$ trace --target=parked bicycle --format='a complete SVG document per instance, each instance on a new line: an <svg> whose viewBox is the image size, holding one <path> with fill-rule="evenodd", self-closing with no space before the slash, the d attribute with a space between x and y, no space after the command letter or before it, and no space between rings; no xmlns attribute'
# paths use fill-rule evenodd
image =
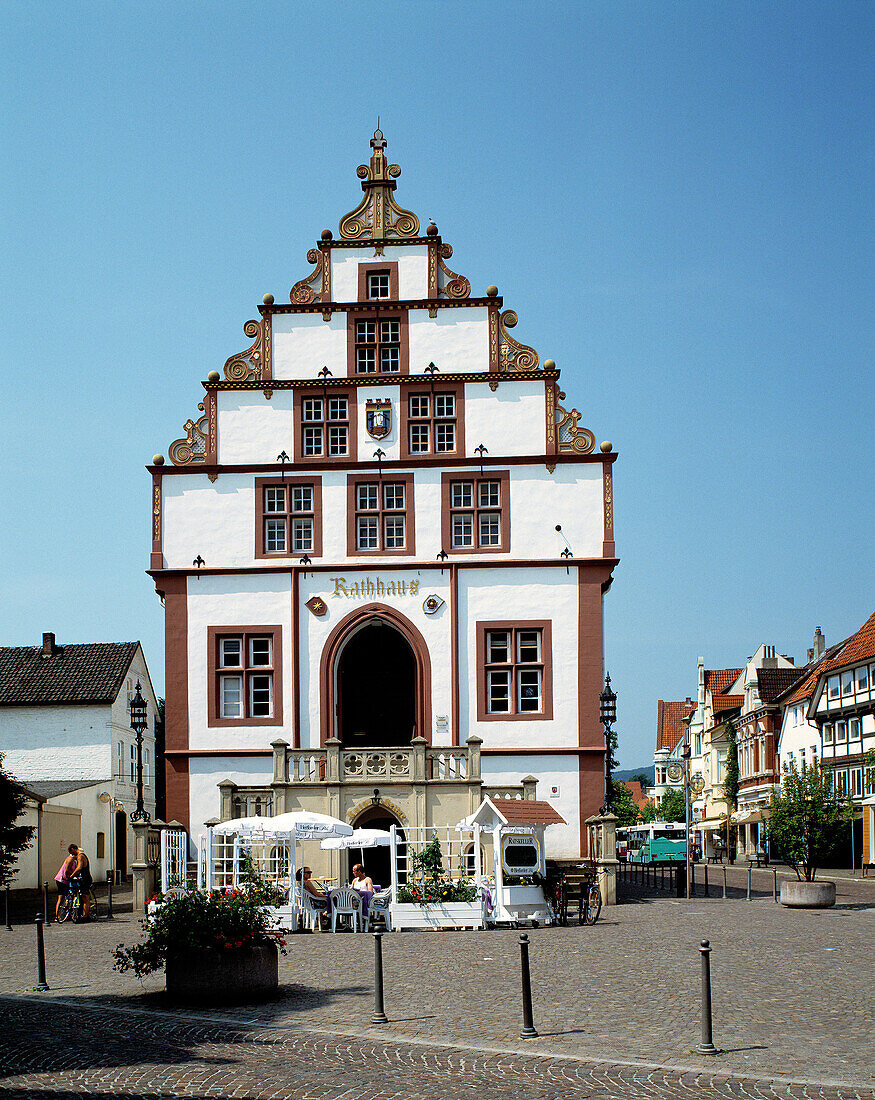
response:
<svg viewBox="0 0 875 1100"><path fill-rule="evenodd" d="M592 925L597 921L602 905L602 899L594 867L584 867L579 877L575 875L571 881L564 871L556 878L552 889L551 906L555 923L564 926L568 925L569 908L573 908L573 894L577 892L577 906L578 924Z"/></svg>
<svg viewBox="0 0 875 1100"><path fill-rule="evenodd" d="M57 914L57 923L62 923L70 919L74 924L85 920L84 913L86 896L90 903L90 911L88 919L93 920L99 917L99 905L92 886L87 891L83 891L81 883L74 879L70 881L70 888L68 894L63 898Z"/></svg>
<svg viewBox="0 0 875 1100"><path fill-rule="evenodd" d="M587 868L584 879L581 883L578 912L578 924L593 925L598 919L602 904L602 898L595 871L591 868Z"/></svg>

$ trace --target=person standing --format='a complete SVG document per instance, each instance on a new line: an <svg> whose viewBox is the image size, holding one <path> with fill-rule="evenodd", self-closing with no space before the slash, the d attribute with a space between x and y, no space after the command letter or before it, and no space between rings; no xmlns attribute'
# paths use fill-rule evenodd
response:
<svg viewBox="0 0 875 1100"><path fill-rule="evenodd" d="M87 921L90 917L91 903L90 893L93 882L89 861L87 856L81 848L77 848L77 862L71 878L79 882L82 893L83 909L83 919Z"/></svg>

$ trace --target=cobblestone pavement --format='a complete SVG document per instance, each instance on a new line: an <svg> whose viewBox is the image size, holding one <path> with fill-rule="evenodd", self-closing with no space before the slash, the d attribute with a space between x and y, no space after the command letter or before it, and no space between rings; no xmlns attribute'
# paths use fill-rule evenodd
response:
<svg viewBox="0 0 875 1100"><path fill-rule="evenodd" d="M283 994L270 1004L182 1013L166 1005L160 977L141 983L112 971L110 948L138 937L138 922L129 914L111 923L46 928L48 994L29 993L36 980L34 931L23 925L0 936L0 1092L39 1098L43 1092L129 1097L146 1095L334 1097L455 1097L480 1092L491 1097L650 1097L715 1096L864 1097L875 1100L872 1056L875 883L840 882L837 908L823 911L786 910L767 899L678 901L634 886L630 903L604 911L596 926L530 930L536 1040L520 1041L519 932L405 933L384 938L387 1026L372 1027L373 942L370 936L291 936L279 971ZM715 1043L724 1053L710 1058L694 1054L699 1037L699 940L711 939Z"/></svg>

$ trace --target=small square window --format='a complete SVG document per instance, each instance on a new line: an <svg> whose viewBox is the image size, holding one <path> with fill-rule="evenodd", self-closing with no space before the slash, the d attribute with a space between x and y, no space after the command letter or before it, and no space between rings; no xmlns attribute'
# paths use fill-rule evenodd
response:
<svg viewBox="0 0 875 1100"><path fill-rule="evenodd" d="M378 521L377 517L358 517L357 524L357 546L359 550L378 549Z"/></svg>
<svg viewBox="0 0 875 1100"><path fill-rule="evenodd" d="M250 666L270 666L272 663L272 650L271 639L267 637L250 638Z"/></svg>
<svg viewBox="0 0 875 1100"><path fill-rule="evenodd" d="M286 493L285 488L279 487L268 487L265 491L265 512L272 513L285 513L286 509Z"/></svg>
<svg viewBox="0 0 875 1100"><path fill-rule="evenodd" d="M479 544L482 547L495 546L500 546L500 515L496 513L481 513L479 516Z"/></svg>
<svg viewBox="0 0 875 1100"><path fill-rule="evenodd" d="M367 275L367 288L368 298L373 299L385 299L389 297L390 293L390 281L388 272L374 272Z"/></svg>
<svg viewBox="0 0 875 1100"><path fill-rule="evenodd" d="M312 486L295 486L292 490L292 512L313 512L313 490Z"/></svg>
<svg viewBox="0 0 875 1100"><path fill-rule="evenodd" d="M399 483L388 483L384 485L384 508L388 510L403 510L405 506L404 482Z"/></svg>
<svg viewBox="0 0 875 1100"><path fill-rule="evenodd" d="M487 633L487 663L491 664L502 663L507 663L509 660L510 648L510 633L503 631L491 631Z"/></svg>
<svg viewBox="0 0 875 1100"><path fill-rule="evenodd" d="M473 484L470 482L452 482L452 497L451 504L452 508L471 508L473 500Z"/></svg>
<svg viewBox="0 0 875 1100"><path fill-rule="evenodd" d="M342 456L348 454L348 428L345 426L333 425L329 425L328 431L329 451L329 456Z"/></svg>
<svg viewBox="0 0 875 1100"><path fill-rule="evenodd" d="M540 648L541 636L540 631L535 630L529 631L520 630L517 634L517 660L520 662L540 662Z"/></svg>
<svg viewBox="0 0 875 1100"><path fill-rule="evenodd" d="M285 552L286 548L286 524L285 519L269 519L266 521L265 534L265 550L269 553L278 553Z"/></svg>
<svg viewBox="0 0 875 1100"><path fill-rule="evenodd" d="M335 397L329 399L328 406L328 419L331 421L344 421L348 420L348 399L345 397Z"/></svg>
<svg viewBox="0 0 875 1100"><path fill-rule="evenodd" d="M430 449L430 426L427 424L410 424L410 453L428 453Z"/></svg>
<svg viewBox="0 0 875 1100"><path fill-rule="evenodd" d="M403 549L405 542L405 521L403 516L385 516L384 543L384 549Z"/></svg>
<svg viewBox="0 0 875 1100"><path fill-rule="evenodd" d="M313 532L313 520L310 516L303 518L294 518L292 525L292 531L293 549L298 552L309 552L314 549Z"/></svg>
<svg viewBox="0 0 875 1100"><path fill-rule="evenodd" d="M322 399L312 398L305 398L302 402L302 421L322 421Z"/></svg>
<svg viewBox="0 0 875 1100"><path fill-rule="evenodd" d="M478 506L482 508L487 506L492 508L500 506L500 483L497 481L486 481L478 483Z"/></svg>
<svg viewBox="0 0 875 1100"><path fill-rule="evenodd" d="M410 412L409 414L411 418L423 418L429 416L429 399L428 395L413 395L410 399Z"/></svg>
<svg viewBox="0 0 875 1100"><path fill-rule="evenodd" d="M435 427L435 448L437 453L447 453L455 451L456 447L456 432L454 423L438 423Z"/></svg>
<svg viewBox="0 0 875 1100"><path fill-rule="evenodd" d="M378 488L376 484L361 484L357 486L357 509L362 511L367 510L378 510Z"/></svg>
<svg viewBox="0 0 875 1100"><path fill-rule="evenodd" d="M321 456L323 448L322 442L323 436L321 427L309 426L303 427L303 454L308 457Z"/></svg>
<svg viewBox="0 0 875 1100"><path fill-rule="evenodd" d="M435 396L435 416L441 418L450 418L455 417L455 396L452 394L439 394Z"/></svg>
<svg viewBox="0 0 875 1100"><path fill-rule="evenodd" d="M473 546L473 513L455 513L452 518L452 544L454 548L467 547Z"/></svg>

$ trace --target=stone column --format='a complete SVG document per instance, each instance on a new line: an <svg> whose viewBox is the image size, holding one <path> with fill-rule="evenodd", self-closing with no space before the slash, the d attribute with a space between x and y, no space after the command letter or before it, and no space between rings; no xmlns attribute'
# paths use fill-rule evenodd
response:
<svg viewBox="0 0 875 1100"><path fill-rule="evenodd" d="M340 757L342 742L337 738L329 738L326 742L326 782L332 783L336 783L340 782Z"/></svg>
<svg viewBox="0 0 875 1100"><path fill-rule="evenodd" d="M220 821L230 821L234 816L233 797L238 785L229 779L227 779L217 784L220 794Z"/></svg>
<svg viewBox="0 0 875 1100"><path fill-rule="evenodd" d="M609 814L592 816L586 822L589 838L590 860L595 864L598 883L604 905L616 905L616 881L619 864L616 854L616 828L618 819L614 814Z"/></svg>
<svg viewBox="0 0 875 1100"><path fill-rule="evenodd" d="M139 821L131 823L134 834L134 859L132 863L133 885L133 912L135 916L144 913L147 900L155 893L157 868L148 861L148 844L150 831L153 827L152 823Z"/></svg>
<svg viewBox="0 0 875 1100"><path fill-rule="evenodd" d="M414 757L413 780L417 783L426 781L426 765L427 743L425 739L421 737L414 737L411 741Z"/></svg>
<svg viewBox="0 0 875 1100"><path fill-rule="evenodd" d="M538 781L532 774L522 778L523 796L523 800L536 800L536 790Z"/></svg>

